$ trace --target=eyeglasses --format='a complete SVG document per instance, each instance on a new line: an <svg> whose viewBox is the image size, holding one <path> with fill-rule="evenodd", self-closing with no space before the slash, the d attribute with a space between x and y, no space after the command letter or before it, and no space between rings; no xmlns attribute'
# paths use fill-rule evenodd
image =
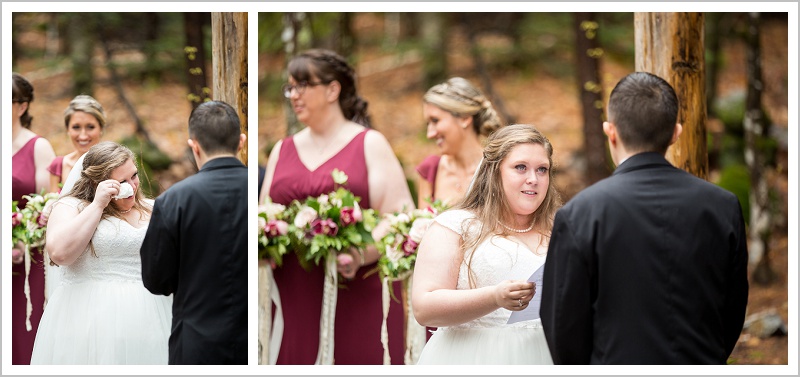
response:
<svg viewBox="0 0 800 377"><path fill-rule="evenodd" d="M294 85L288 84L284 84L281 89L284 96L287 99L291 97L292 90L295 90L299 95L303 95L308 86L312 86L310 87L321 85L325 85L331 82L312 82L302 81Z"/></svg>

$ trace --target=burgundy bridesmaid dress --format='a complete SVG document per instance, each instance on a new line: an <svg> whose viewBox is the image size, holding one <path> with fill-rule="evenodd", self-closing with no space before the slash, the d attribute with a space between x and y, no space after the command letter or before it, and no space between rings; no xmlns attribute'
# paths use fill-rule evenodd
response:
<svg viewBox="0 0 800 377"><path fill-rule="evenodd" d="M375 268L375 263L360 268L356 276L350 281L338 280L341 287L338 291L334 336L334 363L341 365L370 365L383 364L383 348L380 338L382 322L382 290L379 275L374 273L365 278L363 274ZM309 272L302 268L293 252L284 257L283 265L273 272L280 293L285 327L277 363L285 365L314 364L318 351L324 277L324 267L313 266ZM331 174L335 167L348 175L347 188L361 199L360 204L362 208L370 208L367 170L364 152L364 139L368 129L357 135L339 152L313 171L308 170L300 159L292 137L284 138L270 189L270 196L273 202L287 205L294 199L303 200L310 196L316 196L335 190ZM404 316L402 304L392 300L387 321L391 364L403 364L405 348L404 341ZM393 284L395 297L402 297L400 281Z"/></svg>
<svg viewBox="0 0 800 377"><path fill-rule="evenodd" d="M38 327L44 308L44 257L38 249L33 249L29 276L30 296L32 311L30 318L32 329L28 332L26 325L27 300L24 292L25 272L24 263L12 265L12 365L30 364L33 345ZM18 207L23 208L27 202L22 196L31 194L36 192L34 153L34 146L39 136L33 136L12 158L12 200L18 201Z"/></svg>

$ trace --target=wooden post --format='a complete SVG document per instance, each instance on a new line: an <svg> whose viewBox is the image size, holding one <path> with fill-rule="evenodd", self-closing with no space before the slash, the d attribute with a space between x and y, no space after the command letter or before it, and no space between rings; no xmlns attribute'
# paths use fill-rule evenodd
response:
<svg viewBox="0 0 800 377"><path fill-rule="evenodd" d="M217 100L224 101L236 109L240 119L242 133L248 136L248 129L247 125L248 119L248 80L247 76L248 70L248 28L246 12L215 12L211 14L212 44L213 97ZM247 143L245 143L240 153L239 159L247 166Z"/></svg>
<svg viewBox="0 0 800 377"><path fill-rule="evenodd" d="M645 13L637 12L634 17L635 31L635 69L652 73L668 81L675 89L679 102L678 122L683 125L683 132L677 142L670 147L665 157L674 165L704 179L708 178L708 153L707 153L704 44L704 13Z"/></svg>

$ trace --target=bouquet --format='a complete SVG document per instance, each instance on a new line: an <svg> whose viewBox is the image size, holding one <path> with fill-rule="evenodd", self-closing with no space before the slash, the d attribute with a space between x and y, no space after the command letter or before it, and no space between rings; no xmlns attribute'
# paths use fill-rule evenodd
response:
<svg viewBox="0 0 800 377"><path fill-rule="evenodd" d="M437 200L425 209L414 209L410 211L384 215L389 225L387 232L379 241L380 256L378 262L379 273L383 277L387 277L393 280L402 279L410 275L413 270L417 254L416 254L420 241L435 217L448 208L441 201Z"/></svg>
<svg viewBox="0 0 800 377"><path fill-rule="evenodd" d="M259 250L259 259L271 259L277 266L281 266L283 257L287 252L292 242L290 236L290 229L295 226L286 221L291 221L292 213L283 205L277 203L273 203L270 198L266 198L266 202L259 206L259 234L258 238Z"/></svg>
<svg viewBox="0 0 800 377"><path fill-rule="evenodd" d="M23 196L27 201L26 206L21 209L18 208L18 202L14 201L11 221L12 227L12 250L17 250L16 245L20 242L27 246L28 250L38 247L43 247L45 243L45 237L47 220L49 213L46 213L46 208L49 212L49 204L54 200L58 198L58 194L54 193L45 193L43 194L32 194ZM24 260L21 253L17 255L12 255L13 263L20 263Z"/></svg>
<svg viewBox="0 0 800 377"><path fill-rule="evenodd" d="M301 263L312 262L317 265L332 253L337 253L354 248L360 251L367 245L374 242L371 233L376 224L376 218L374 210L360 208L359 204L360 198L356 196L350 191L344 188L348 178L344 172L334 169L332 173L332 178L338 187L335 191L315 197L310 197L302 202L296 200L292 202L289 211L295 216L288 231L297 243Z"/></svg>

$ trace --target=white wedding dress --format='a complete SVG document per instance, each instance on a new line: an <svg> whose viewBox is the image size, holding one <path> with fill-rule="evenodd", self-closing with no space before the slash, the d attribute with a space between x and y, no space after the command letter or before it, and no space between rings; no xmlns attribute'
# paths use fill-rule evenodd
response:
<svg viewBox="0 0 800 377"><path fill-rule="evenodd" d="M426 344L417 364L485 364L500 365L523 364L553 364L545 338L540 319L529 320L507 324L512 312L502 307L482 317L469 322L454 326L438 328ZM545 261L545 257L536 255L520 241L495 236L486 240L476 249L471 265L474 274L476 288L495 285L504 280L527 280ZM436 222L461 235L470 230L462 229L463 220L474 218L473 214L463 210L451 210L443 213L435 218ZM457 289L470 289L467 266L468 257L466 255L459 272ZM535 295L542 294L538 289Z"/></svg>
<svg viewBox="0 0 800 377"><path fill-rule="evenodd" d="M59 267L63 272L59 284L54 290L46 306L36 335L31 364L168 364L168 340L171 330L172 297L153 295L142 285L140 249L148 226L137 228L114 216L100 221L92 238L96 256L87 248L73 264ZM68 205L80 209L81 202L73 197L62 197L57 205Z"/></svg>

